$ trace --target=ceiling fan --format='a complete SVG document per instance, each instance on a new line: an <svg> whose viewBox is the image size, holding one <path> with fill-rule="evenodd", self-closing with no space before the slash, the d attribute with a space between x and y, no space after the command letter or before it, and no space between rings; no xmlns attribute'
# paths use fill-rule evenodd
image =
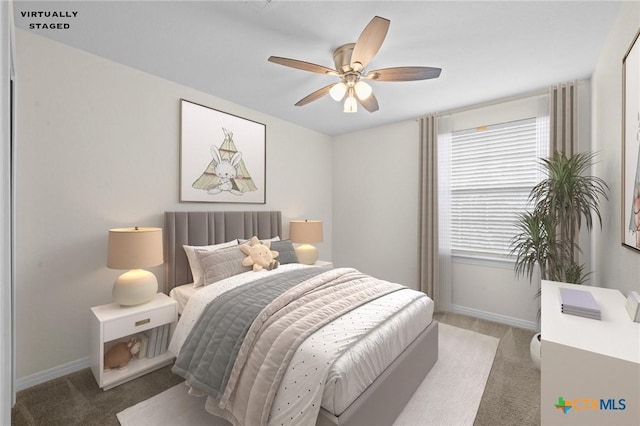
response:
<svg viewBox="0 0 640 426"><path fill-rule="evenodd" d="M383 81L410 81L430 79L440 77L441 68L425 67L396 67L365 71L366 67L379 50L386 36L391 21L376 15L364 29L355 43L344 44L336 49L333 54L335 70L321 65L284 57L270 56L268 61L278 64L307 71L340 77L340 81L326 86L308 95L294 105L302 106L314 101L327 94L337 101L344 99L344 112L356 112L358 102L369 112L375 112L380 108L370 85L362 80Z"/></svg>

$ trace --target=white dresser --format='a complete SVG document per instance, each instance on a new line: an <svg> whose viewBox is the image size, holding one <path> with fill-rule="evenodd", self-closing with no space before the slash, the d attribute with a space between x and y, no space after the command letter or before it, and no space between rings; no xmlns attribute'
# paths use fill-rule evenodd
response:
<svg viewBox="0 0 640 426"><path fill-rule="evenodd" d="M541 320L541 425L640 425L640 324L632 322L625 308L626 299L618 290L546 281L542 281ZM596 320L561 313L560 287L591 291L600 308L602 319ZM557 407L563 403L571 407L563 410Z"/></svg>

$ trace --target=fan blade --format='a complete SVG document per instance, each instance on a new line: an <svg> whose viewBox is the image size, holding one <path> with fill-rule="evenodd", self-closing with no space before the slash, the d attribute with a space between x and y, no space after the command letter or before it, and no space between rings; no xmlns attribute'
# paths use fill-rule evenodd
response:
<svg viewBox="0 0 640 426"><path fill-rule="evenodd" d="M314 101L329 93L330 89L337 83L334 83L326 86L320 89L315 91L299 101L294 105L296 106L302 106Z"/></svg>
<svg viewBox="0 0 640 426"><path fill-rule="evenodd" d="M351 58L351 66L356 71L360 71L365 68L370 61L379 50L386 36L390 24L390 20L375 16L364 29L357 40L354 47Z"/></svg>
<svg viewBox="0 0 640 426"><path fill-rule="evenodd" d="M273 56L268 57L268 61L278 64L302 70L307 71L323 74L338 75L338 74L335 70L319 65L303 61L292 59Z"/></svg>
<svg viewBox="0 0 640 426"><path fill-rule="evenodd" d="M362 100L357 97L356 98L365 109L367 109L371 114L379 109L378 101L373 93L371 93L366 99Z"/></svg>
<svg viewBox="0 0 640 426"><path fill-rule="evenodd" d="M394 67L390 68L386 68L371 71L362 77L378 81L410 81L430 79L439 77L441 72L441 68L423 67Z"/></svg>

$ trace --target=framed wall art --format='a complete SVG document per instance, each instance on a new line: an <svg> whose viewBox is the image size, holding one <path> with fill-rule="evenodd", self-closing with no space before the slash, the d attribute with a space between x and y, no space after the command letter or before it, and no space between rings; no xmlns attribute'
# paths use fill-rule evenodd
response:
<svg viewBox="0 0 640 426"><path fill-rule="evenodd" d="M622 79L623 83L622 160L622 245L640 251L640 43L638 39L640 31L637 32L623 60L623 74Z"/></svg>
<svg viewBox="0 0 640 426"><path fill-rule="evenodd" d="M264 205L266 193L266 126L262 124L191 102L183 99L181 103L181 166L180 200L184 202L255 203Z"/></svg>

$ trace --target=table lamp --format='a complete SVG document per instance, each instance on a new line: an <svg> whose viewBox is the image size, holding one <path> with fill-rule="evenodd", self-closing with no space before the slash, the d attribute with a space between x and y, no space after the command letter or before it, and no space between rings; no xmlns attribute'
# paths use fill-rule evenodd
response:
<svg viewBox="0 0 640 426"><path fill-rule="evenodd" d="M311 243L323 242L323 228L322 221L318 220L295 220L290 222L289 234L290 240L294 243L300 243L301 245L295 248L296 254L300 263L311 265L315 263L318 259L318 250Z"/></svg>
<svg viewBox="0 0 640 426"><path fill-rule="evenodd" d="M124 273L117 278L113 287L113 300L122 305L129 306L142 304L151 300L157 292L158 284L156 276L143 268L159 265L164 262L163 257L162 228L148 228L136 227L134 228L119 228L109 230L107 267L114 269L128 269L129 271Z"/></svg>

